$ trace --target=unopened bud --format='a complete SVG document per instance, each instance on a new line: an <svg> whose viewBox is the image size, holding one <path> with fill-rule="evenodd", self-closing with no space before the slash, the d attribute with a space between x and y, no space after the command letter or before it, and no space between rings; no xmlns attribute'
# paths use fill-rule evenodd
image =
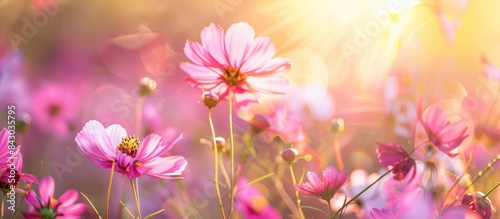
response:
<svg viewBox="0 0 500 219"><path fill-rule="evenodd" d="M225 150L225 145L226 143L224 138L222 137L216 137L215 140L215 146L217 147L217 151L219 152L223 152L224 148Z"/></svg>
<svg viewBox="0 0 500 219"><path fill-rule="evenodd" d="M155 80L148 77L144 77L140 79L139 84L139 92L140 96L147 96L152 94L156 88L157 86L157 84Z"/></svg>
<svg viewBox="0 0 500 219"><path fill-rule="evenodd" d="M283 150L281 154L283 160L289 163L293 162L297 158L298 152L295 148L287 148Z"/></svg>
<svg viewBox="0 0 500 219"><path fill-rule="evenodd" d="M331 129L334 133L339 134L341 134L344 130L345 126L344 125L344 120L341 118L337 118L339 119L333 119L331 122Z"/></svg>
<svg viewBox="0 0 500 219"><path fill-rule="evenodd" d="M18 117L16 118L16 122L15 127L18 132L22 132L26 131L29 127L31 123L31 118L30 114L26 113L20 113Z"/></svg>
<svg viewBox="0 0 500 219"><path fill-rule="evenodd" d="M214 107L218 104L219 100L219 97L215 94L209 91L207 91L202 94L202 98L204 105L208 107L210 109Z"/></svg>

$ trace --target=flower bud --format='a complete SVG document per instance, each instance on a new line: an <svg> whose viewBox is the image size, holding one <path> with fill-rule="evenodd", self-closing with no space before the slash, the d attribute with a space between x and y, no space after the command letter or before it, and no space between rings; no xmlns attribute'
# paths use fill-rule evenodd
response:
<svg viewBox="0 0 500 219"><path fill-rule="evenodd" d="M205 106L206 106L210 109L214 107L218 104L219 100L219 97L211 92L209 91L205 91L202 95L202 99Z"/></svg>
<svg viewBox="0 0 500 219"><path fill-rule="evenodd" d="M215 140L215 146L217 147L217 151L219 152L223 152L225 148L225 143L226 145L225 139L222 137L216 137Z"/></svg>
<svg viewBox="0 0 500 219"><path fill-rule="evenodd" d="M492 212L491 204L491 200L484 195L483 193L479 192L477 192L473 197L473 195L469 193L464 195L462 201L462 206L466 207L467 208L476 214L480 215L482 219L487 219L491 218Z"/></svg>
<svg viewBox="0 0 500 219"><path fill-rule="evenodd" d="M139 80L139 95L142 96L147 96L152 94L156 88L157 86L157 84L155 80L148 77L144 77Z"/></svg>
<svg viewBox="0 0 500 219"><path fill-rule="evenodd" d="M344 125L344 120L341 118L337 118L339 119L333 119L331 122L331 130L336 134L341 134L344 130L345 126Z"/></svg>
<svg viewBox="0 0 500 219"><path fill-rule="evenodd" d="M293 162L297 158L298 152L295 148L287 148L282 151L281 156L283 160L289 163Z"/></svg>

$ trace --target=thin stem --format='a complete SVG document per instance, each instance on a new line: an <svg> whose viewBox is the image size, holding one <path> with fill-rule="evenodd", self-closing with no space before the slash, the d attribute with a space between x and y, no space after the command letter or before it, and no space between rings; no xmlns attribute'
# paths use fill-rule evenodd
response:
<svg viewBox="0 0 500 219"><path fill-rule="evenodd" d="M114 173L115 165L115 161L113 160L110 174L108 186L106 201L106 219L109 219L109 208L110 196L112 184Z"/></svg>
<svg viewBox="0 0 500 219"><path fill-rule="evenodd" d="M1 203L1 212L0 210L1 214L1 218L3 219L5 218L4 215L4 207L5 203L6 195L7 194L3 193Z"/></svg>
<svg viewBox="0 0 500 219"><path fill-rule="evenodd" d="M211 109L209 109L208 112L208 117L212 135L212 143L214 150L214 172L215 176L214 177L215 183L215 187L219 204L221 212L222 218L224 219L226 218L224 209L221 196L219 185L219 160L218 147L216 143L216 137L212 118L211 113Z"/></svg>
<svg viewBox="0 0 500 219"><path fill-rule="evenodd" d="M131 179L130 182L132 187L135 203L138 215L138 219L142 219L142 215L141 214L139 202L140 200L138 198L136 184L135 186L134 180Z"/></svg>
<svg viewBox="0 0 500 219"><path fill-rule="evenodd" d="M233 127L232 114L233 97L233 93L232 90L229 90L229 116L230 146L230 168L231 174L230 199L230 203L229 218L231 218L233 210L234 204L235 192L235 188L236 182L234 157L235 156L234 145Z"/></svg>
<svg viewBox="0 0 500 219"><path fill-rule="evenodd" d="M498 182L495 186L490 189L484 196L485 197L489 195L491 193L498 187L500 186L500 182Z"/></svg>
<svg viewBox="0 0 500 219"><path fill-rule="evenodd" d="M99 219L103 219L102 218L97 210L95 206L86 195L82 192L79 193L85 198L92 208L98 217Z"/></svg>
<svg viewBox="0 0 500 219"><path fill-rule="evenodd" d="M293 169L293 165L291 162L289 165L289 168L292 180L294 187L296 199L297 207L299 212L300 218L304 219L304 216L301 205L301 202L298 189L296 187L295 189L296 182L297 184L295 176Z"/></svg>
<svg viewBox="0 0 500 219"><path fill-rule="evenodd" d="M452 203L453 206L459 198L460 197L466 192L464 191L468 191L470 187L471 187L487 172L491 169L492 169L492 166L500 159L500 155L497 155L487 166L484 170L479 172L478 174L470 184L466 186L466 188L458 195L457 195Z"/></svg>
<svg viewBox="0 0 500 219"><path fill-rule="evenodd" d="M390 173L391 173L391 170L388 170L387 172L382 175L376 180L367 187L364 189L362 191L352 198L347 202L338 210L334 216L335 219L339 213L342 212L343 208L344 208L350 204L350 203L354 201L361 195L383 178Z"/></svg>
<svg viewBox="0 0 500 219"><path fill-rule="evenodd" d="M327 200L330 215L330 219L333 219L333 213L330 201L332 200L329 200L328 202Z"/></svg>
<svg viewBox="0 0 500 219"><path fill-rule="evenodd" d="M140 96L139 96L136 103L136 112L135 110L136 116L135 114L136 120L135 133L141 133L142 135L142 109L144 97Z"/></svg>

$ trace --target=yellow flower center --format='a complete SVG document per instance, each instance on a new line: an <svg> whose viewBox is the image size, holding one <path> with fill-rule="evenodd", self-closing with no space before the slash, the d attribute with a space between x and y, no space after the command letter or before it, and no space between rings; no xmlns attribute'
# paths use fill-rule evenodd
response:
<svg viewBox="0 0 500 219"><path fill-rule="evenodd" d="M245 80L246 77L237 70L231 69L226 69L224 73L223 79L229 86L233 86Z"/></svg>
<svg viewBox="0 0 500 219"><path fill-rule="evenodd" d="M265 208L267 205L267 200L263 197L259 196L257 197L253 197L250 202L250 206L253 211L257 213L261 213Z"/></svg>
<svg viewBox="0 0 500 219"><path fill-rule="evenodd" d="M121 142L120 142L116 148L116 150L128 155L131 157L135 157L137 153L137 151L141 143L139 139L132 135L128 136L130 137L123 137Z"/></svg>

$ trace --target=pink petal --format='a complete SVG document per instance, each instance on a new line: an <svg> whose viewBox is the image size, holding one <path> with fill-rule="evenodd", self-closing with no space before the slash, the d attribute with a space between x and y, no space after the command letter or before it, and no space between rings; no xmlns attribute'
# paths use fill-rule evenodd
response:
<svg viewBox="0 0 500 219"><path fill-rule="evenodd" d="M247 72L255 70L260 68L270 60L275 54L275 49L274 44L270 41L269 37L258 37L249 44L248 51L245 57L240 70L242 72Z"/></svg>
<svg viewBox="0 0 500 219"><path fill-rule="evenodd" d="M148 167L152 167L152 169L146 173L147 175L158 178L163 179L178 178L187 165L187 161L181 156L170 156L168 157L157 158L152 162L147 164Z"/></svg>
<svg viewBox="0 0 500 219"><path fill-rule="evenodd" d="M226 33L225 38L225 46L228 58L231 65L234 69L240 69L241 65L244 60L243 59L248 51L249 44L251 43L254 38L254 30L248 23L240 22L241 23L236 23L230 26Z"/></svg>
<svg viewBox="0 0 500 219"><path fill-rule="evenodd" d="M219 68L211 68L203 66L196 65L191 63L181 63L180 68L185 72L195 81L199 84L213 84L222 81L222 76L223 74Z"/></svg>
<svg viewBox="0 0 500 219"><path fill-rule="evenodd" d="M57 203L61 203L60 206L61 207L66 207L71 205L76 202L76 201L78 198L78 192L75 190L71 190L67 190L67 191L61 195L57 201L59 202Z"/></svg>
<svg viewBox="0 0 500 219"><path fill-rule="evenodd" d="M204 28L201 33L201 40L203 47L205 47L210 55L215 59L220 66L227 69L230 65L228 59L226 55L226 50L224 42L224 31L220 27L215 25L212 22L209 26Z"/></svg>
<svg viewBox="0 0 500 219"><path fill-rule="evenodd" d="M111 125L106 128L106 132L108 135L112 145L116 147L117 145L121 143L123 137L127 137L127 133L125 129L121 126L116 124L112 124L114 125Z"/></svg>
<svg viewBox="0 0 500 219"><path fill-rule="evenodd" d="M165 145L162 145L163 142L161 136L154 134L150 134L152 135L148 135L143 141L142 144L137 153L137 160L141 162L146 162L164 153L172 148L177 142L183 138L183 135L181 134L176 138L172 140Z"/></svg>
<svg viewBox="0 0 500 219"><path fill-rule="evenodd" d="M40 195L41 200L44 205L47 204L51 196L52 198L53 196L55 187L55 183L53 178L49 176L50 177L44 177L41 181L39 185L39 189Z"/></svg>
<svg viewBox="0 0 500 219"><path fill-rule="evenodd" d="M78 216L82 214L86 210L86 206L85 205L81 203L78 203L73 205L63 208L65 209L61 209L62 213L66 216Z"/></svg>
<svg viewBox="0 0 500 219"><path fill-rule="evenodd" d="M36 208L40 208L40 204L38 199L34 191L33 190L29 190L27 193L26 197L25 195L26 201L27 204Z"/></svg>
<svg viewBox="0 0 500 219"><path fill-rule="evenodd" d="M246 79L247 84L254 90L260 92L258 93L267 94L286 94L288 89L289 81L287 77L281 76L258 77L256 77L248 76Z"/></svg>
<svg viewBox="0 0 500 219"><path fill-rule="evenodd" d="M264 65L260 68L254 71L250 71L245 74L252 75L256 75L254 74L263 75L267 75L278 74L283 73L291 69L292 65L290 60L286 58L278 57L277 57L270 60Z"/></svg>
<svg viewBox="0 0 500 219"><path fill-rule="evenodd" d="M214 59L210 54L203 46L196 42L187 41L184 48L184 52L185 54L188 58L190 60L195 64L201 66L209 67L224 68L224 66Z"/></svg>

